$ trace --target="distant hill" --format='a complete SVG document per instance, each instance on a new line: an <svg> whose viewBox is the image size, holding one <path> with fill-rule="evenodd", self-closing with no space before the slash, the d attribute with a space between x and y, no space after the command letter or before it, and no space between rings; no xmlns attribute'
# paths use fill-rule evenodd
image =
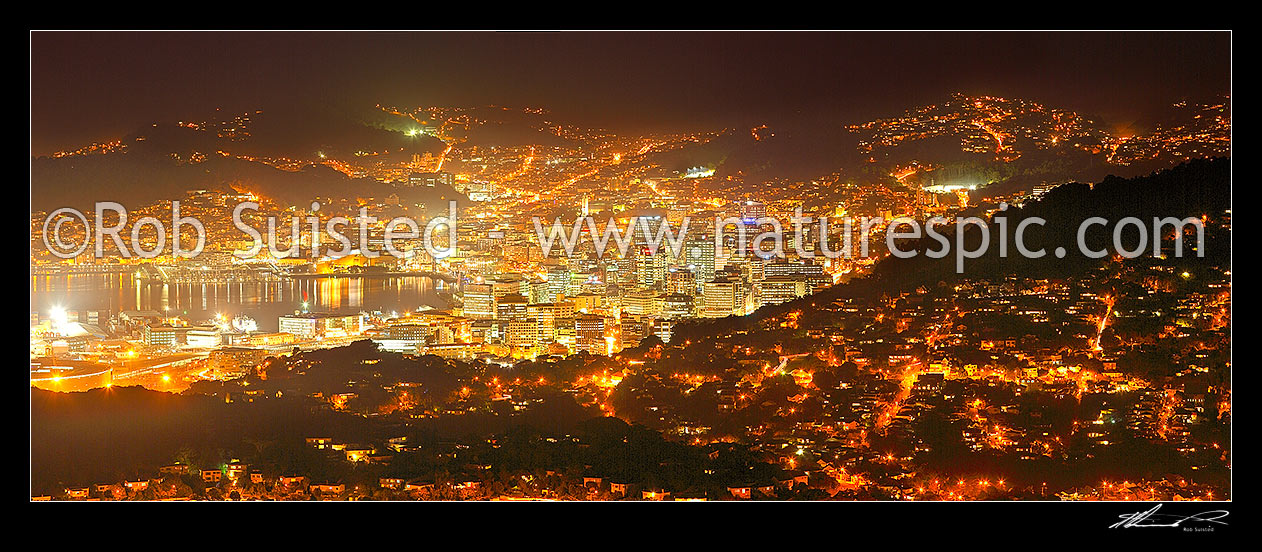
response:
<svg viewBox="0 0 1262 552"><path fill-rule="evenodd" d="M956 94L940 104L915 107L895 116L856 123L803 114L794 119L716 132L688 147L647 154L647 161L666 177L696 166L715 168L715 179L701 185L744 186L750 194L764 193L767 182L811 180L832 174L854 182L895 181L891 173L912 164L921 168L906 185L965 183L978 186L976 199L1006 195L1048 182L1097 181L1109 175L1137 176L1191 159L1230 154L1230 106L1228 101L1175 104L1163 122L1142 134L1122 135L1090 117L1024 100ZM232 189L257 191L287 202L301 202L314 196L339 197L371 195L383 189L324 168L302 167L327 163L361 175L345 167L396 166L417 155L438 154L447 148L560 147L568 150L599 144L611 132L569 125L541 109L494 106L401 108L381 106L338 107L297 103L242 113L214 112L192 121L169 121L142 127L106 149L69 151L33 160L32 200L35 210L90 206L94 201L109 200L133 204L178 197L193 189ZM455 192L439 190L433 204Z"/></svg>
<svg viewBox="0 0 1262 552"><path fill-rule="evenodd" d="M440 153L447 146L436 138L390 130L370 120L370 112L356 114L310 106L288 106L278 109L235 114L213 113L204 120L158 123L136 130L121 141L122 146L106 154L47 156L32 159L31 198L33 211L48 211L67 206L89 211L97 201L115 201L132 208L156 201L180 199L189 190L249 191L286 204L308 202L317 197L347 198L388 196L398 190L369 178L353 178L330 167L314 164L325 159L354 159L357 154L370 153L377 159L391 164L410 160L413 154ZM447 198L462 198L453 188L441 186L424 190L403 191L417 201L437 206ZM299 170L282 170L277 166L294 167Z"/></svg>
<svg viewBox="0 0 1262 552"><path fill-rule="evenodd" d="M326 166L308 165L298 171L285 171L257 162L233 158L209 157L199 163L191 164L170 158L129 152L117 154L35 159L32 163L31 203L33 211L48 211L67 206L90 212L97 201L116 201L131 209L157 201L181 199L191 190L208 190L250 192L289 205L295 205L321 198L383 197L397 193L413 202L422 203L435 209L444 208L446 199L465 200L464 196L449 186L440 184L432 188L398 188L367 178L355 179Z"/></svg>
<svg viewBox="0 0 1262 552"><path fill-rule="evenodd" d="M1072 181L1095 182L1109 175L1138 176L1192 159L1230 155L1230 104L1219 98L1205 103L1175 103L1156 126L1141 133L1119 131L1093 117L1021 99L956 94L937 104L914 107L894 116L855 123L807 115L745 129L735 129L704 144L655 155L652 160L668 170L696 166L713 166L719 179L730 177L743 181L749 193L758 194L763 183L773 180L808 180L836 172L842 179L894 181L891 174L896 168L917 164L921 169L906 185L961 184L978 186L977 198L992 197L1029 189L1039 184Z"/></svg>

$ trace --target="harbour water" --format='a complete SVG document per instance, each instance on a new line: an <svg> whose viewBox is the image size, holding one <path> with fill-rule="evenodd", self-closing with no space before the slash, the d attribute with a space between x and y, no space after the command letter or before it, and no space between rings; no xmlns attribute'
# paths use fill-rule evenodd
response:
<svg viewBox="0 0 1262 552"><path fill-rule="evenodd" d="M253 318L261 331L277 331L278 317L302 309L305 301L308 311L352 314L363 311L400 312L428 307L441 309L449 306L446 297L451 284L424 276L367 277L350 275L313 278L286 278L270 281L168 283L138 278L130 273L103 273L105 274L34 275L31 279L31 309L43 320L55 306L70 311L102 310L114 314L124 311L150 310L173 316L181 316L193 322L210 319L220 314L230 319L241 314Z"/></svg>

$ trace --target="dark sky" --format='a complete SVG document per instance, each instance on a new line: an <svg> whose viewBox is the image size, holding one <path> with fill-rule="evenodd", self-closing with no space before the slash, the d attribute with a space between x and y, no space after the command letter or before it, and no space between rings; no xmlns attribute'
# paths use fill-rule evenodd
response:
<svg viewBox="0 0 1262 552"><path fill-rule="evenodd" d="M1229 33L326 33L32 33L31 37L32 153L39 154L121 136L147 123L205 116L214 107L243 111L291 101L339 104L450 105L494 104L548 107L562 120L626 130L716 127L802 115L845 123L894 114L918 104L940 101L953 91L1028 98L1098 116L1115 125L1149 122L1167 103L1229 93L1232 39Z"/></svg>

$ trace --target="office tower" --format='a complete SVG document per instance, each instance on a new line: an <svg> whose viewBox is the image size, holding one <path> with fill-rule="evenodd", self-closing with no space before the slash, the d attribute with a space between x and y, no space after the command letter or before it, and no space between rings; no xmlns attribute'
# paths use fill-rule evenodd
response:
<svg viewBox="0 0 1262 552"><path fill-rule="evenodd" d="M682 294L692 296L697 294L697 288L696 276L693 271L685 268L674 267L668 270L666 277L666 292L670 294Z"/></svg>
<svg viewBox="0 0 1262 552"><path fill-rule="evenodd" d="M729 276L713 280L704 284L703 291L703 300L702 316L709 318L720 318L732 315L743 315L744 298L739 280Z"/></svg>
<svg viewBox="0 0 1262 552"><path fill-rule="evenodd" d="M694 275L698 293L701 285L713 279L715 275L715 251L712 239L704 238L690 239L685 243L685 264Z"/></svg>
<svg viewBox="0 0 1262 552"><path fill-rule="evenodd" d="M598 354L609 354L609 348L606 338L606 319L602 316L581 314L574 317L576 346L580 350Z"/></svg>
<svg viewBox="0 0 1262 552"><path fill-rule="evenodd" d="M762 306L780 304L807 295L807 283L803 278L792 276L778 276L764 279L760 284L760 303Z"/></svg>
<svg viewBox="0 0 1262 552"><path fill-rule="evenodd" d="M489 283L465 283L463 296L464 302L463 315L468 318L489 320L495 318L497 308L493 285Z"/></svg>
<svg viewBox="0 0 1262 552"><path fill-rule="evenodd" d="M523 319L527 317L528 307L528 303L526 298L519 294L509 294L502 297L496 298L496 319L500 321L510 321Z"/></svg>

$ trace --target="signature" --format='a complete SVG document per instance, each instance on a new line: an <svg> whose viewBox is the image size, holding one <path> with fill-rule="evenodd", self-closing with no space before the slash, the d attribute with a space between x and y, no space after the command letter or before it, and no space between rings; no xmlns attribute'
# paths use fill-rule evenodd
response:
<svg viewBox="0 0 1262 552"><path fill-rule="evenodd" d="M1145 527L1157 527L1176 528L1185 523L1194 523L1228 525L1223 519L1229 514L1227 510L1212 510L1186 516L1169 514L1161 514L1157 513L1163 504L1158 504L1146 511L1122 514L1119 521L1110 526L1111 529L1120 528Z"/></svg>

